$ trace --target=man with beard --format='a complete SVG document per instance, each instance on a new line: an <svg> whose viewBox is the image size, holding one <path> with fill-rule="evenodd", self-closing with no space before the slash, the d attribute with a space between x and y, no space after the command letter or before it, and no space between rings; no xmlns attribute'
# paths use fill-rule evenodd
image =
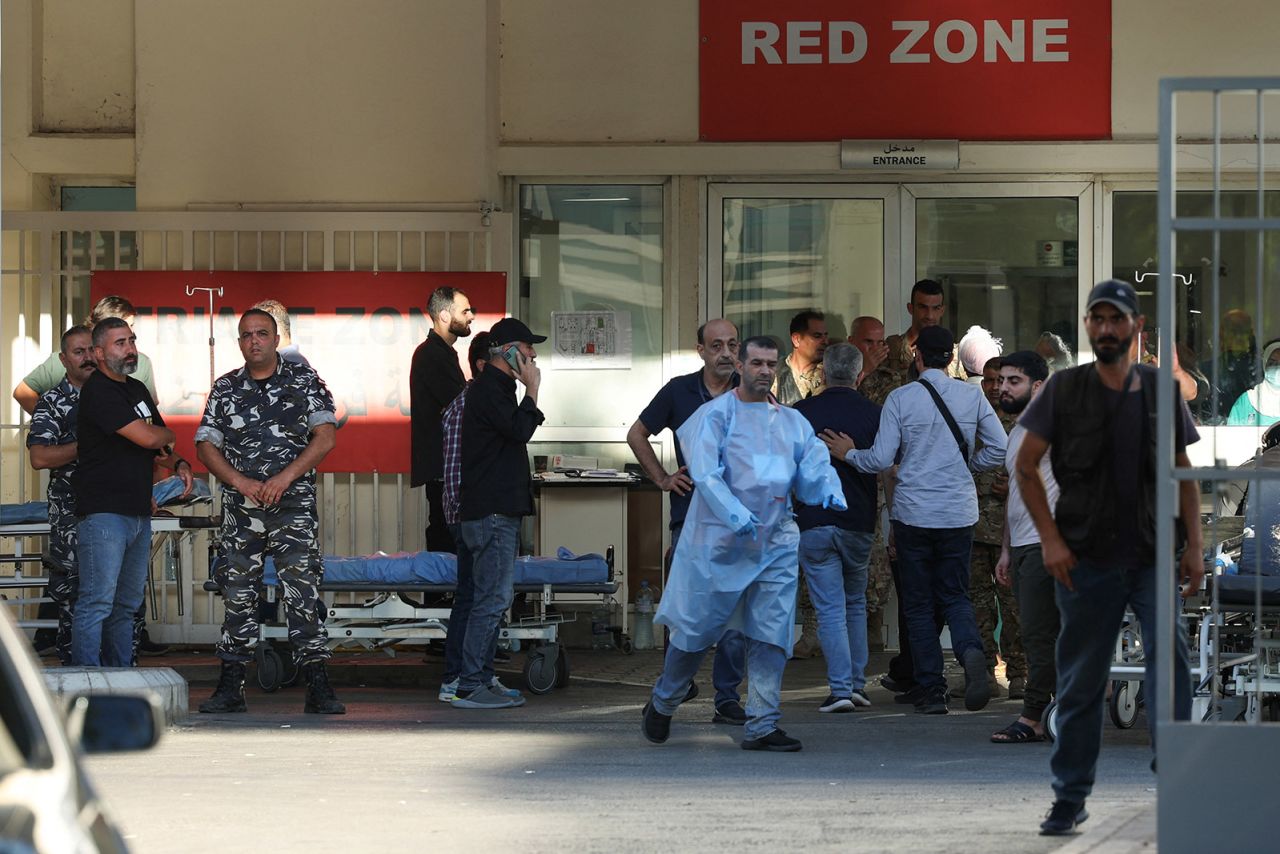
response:
<svg viewBox="0 0 1280 854"><path fill-rule="evenodd" d="M1101 742L1104 697L1115 641L1127 606L1133 609L1147 638L1157 637L1155 551L1169 545L1156 543L1155 505L1157 368L1134 363L1129 347L1144 325L1133 286L1118 279L1096 284L1086 303L1085 327L1097 362L1055 373L1019 419L1026 432L1016 460L1017 481L1040 537L1045 567L1055 579L1061 630L1056 648L1058 735L1051 760L1055 801L1040 828L1043 835L1066 835L1088 817L1084 804L1092 789ZM1187 480L1179 483L1180 513L1186 540L1177 571L1186 591L1198 590L1204 572L1197 483ZM1174 719L1187 720L1190 714L1190 681L1185 636L1176 630L1173 669ZM1147 713L1154 745L1157 700L1162 696L1158 658L1168 652L1150 644L1145 647ZM1184 400L1175 392L1179 414L1174 418L1176 465L1190 467L1185 447L1199 438ZM1047 451L1060 492L1052 511L1039 468Z"/></svg>
<svg viewBox="0 0 1280 854"><path fill-rule="evenodd" d="M454 346L458 338L467 337L475 315L468 298L461 290L446 286L435 289L428 301L427 310L433 324L427 339L416 348L412 358L410 376L411 458L411 487L424 486L429 509L426 546L429 551L456 553L456 545L443 512L443 435L441 420L443 411L463 389L465 381Z"/></svg>
<svg viewBox="0 0 1280 854"><path fill-rule="evenodd" d="M97 370L89 372L81 389L76 425L78 465L72 477L76 516L80 578L71 642L71 660L75 666L129 667L133 662L133 618L142 603L150 555L153 463L176 469L186 463L170 451L175 436L165 425L146 386L129 375L137 371L138 359L135 336L126 321L112 316L96 324L91 335ZM190 467L183 468L190 489Z"/></svg>
<svg viewBox="0 0 1280 854"><path fill-rule="evenodd" d="M199 458L222 485L222 523L220 538L225 560L215 575L225 602L222 638L215 648L222 665L216 692L198 708L203 713L245 712L243 688L245 667L259 641L258 604L265 557L271 556L283 594L289 639L307 684L304 713L343 714L346 708L335 697L324 666L329 654L323 620L324 606L319 589L322 567L318 561L315 468L336 444L336 420L332 395L313 369L278 356L279 338L273 316L261 309L250 309L240 317L238 343L246 364L218 378L210 392L195 440Z"/></svg>
<svg viewBox="0 0 1280 854"><path fill-rule="evenodd" d="M1009 435L1005 465L1008 476L1008 493L1004 508L1004 519L1001 552L995 566L996 579L1003 587L1011 587L1015 595L1027 676L1021 714L1015 722L991 735L993 743L1022 743L1043 741L1043 714L1055 691L1054 649L1059 631L1059 618L1054 595L1055 580L1045 569L1039 536L1024 503L1015 472L1017 455L1027 429L1015 423ZM1007 416L1016 418L1040 391L1049 375L1048 363L1038 352L1023 350L1003 356L999 363L999 407ZM1039 472L1051 509L1056 503L1058 492L1049 458L1044 456Z"/></svg>
<svg viewBox="0 0 1280 854"><path fill-rule="evenodd" d="M726 319L713 319L698 329L696 350L703 363L702 370L673 379L658 392L628 432L627 441L646 475L663 490L670 493L670 528L673 553L679 541L690 504L693 487L679 441L675 447L677 472L667 473L649 442L649 437L666 429L676 432L702 405L737 387L740 379L735 369L739 346L737 328ZM715 696L713 722L741 726L746 720L739 691L745 664L745 638L739 631L731 630L717 641L712 673ZM691 694L696 694L696 688L690 687Z"/></svg>
<svg viewBox="0 0 1280 854"><path fill-rule="evenodd" d="M800 751L801 743L778 728L781 682L793 628L796 605L799 533L793 514L791 495L810 505L847 510L840 482L821 443L802 414L773 400L770 391L778 365L777 344L769 337L755 337L743 342L737 367L742 384L698 409L677 432L691 478L696 487L655 622L671 628L664 668L642 713L642 732L649 741L660 744L668 740L672 715L685 698L707 649L731 627L740 629L747 638L748 699L742 749L784 752Z"/></svg>

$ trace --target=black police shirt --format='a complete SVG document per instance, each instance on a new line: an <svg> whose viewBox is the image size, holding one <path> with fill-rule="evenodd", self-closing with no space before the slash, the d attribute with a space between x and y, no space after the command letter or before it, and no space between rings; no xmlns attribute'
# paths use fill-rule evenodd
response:
<svg viewBox="0 0 1280 854"><path fill-rule="evenodd" d="M79 463L72 480L75 496L75 511L78 517L100 512L131 516L150 516L153 464L158 452L135 444L116 431L139 419L157 426L166 426L145 385L129 376L119 383L96 370L88 377L81 390L77 422Z"/></svg>

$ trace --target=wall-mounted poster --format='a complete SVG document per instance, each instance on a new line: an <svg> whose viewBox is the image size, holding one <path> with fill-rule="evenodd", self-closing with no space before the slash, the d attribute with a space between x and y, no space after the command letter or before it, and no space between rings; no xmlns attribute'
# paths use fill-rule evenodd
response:
<svg viewBox="0 0 1280 854"><path fill-rule="evenodd" d="M558 370L573 369L630 369L632 349L630 312L601 310L597 311L552 312L553 368Z"/></svg>

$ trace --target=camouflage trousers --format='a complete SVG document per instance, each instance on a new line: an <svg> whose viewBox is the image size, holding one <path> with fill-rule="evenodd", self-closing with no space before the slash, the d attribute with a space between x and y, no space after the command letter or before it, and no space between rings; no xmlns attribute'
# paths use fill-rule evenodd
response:
<svg viewBox="0 0 1280 854"><path fill-rule="evenodd" d="M220 561L214 577L223 595L225 610L221 639L215 648L222 661L250 661L259 640L259 602L265 557L271 557L283 594L288 634L298 664L329 658L327 634L323 624L326 608L319 590L323 570L317 549L318 524L314 498L286 498L274 508L247 506L243 497L224 491L221 548L225 560Z"/></svg>
<svg viewBox="0 0 1280 854"><path fill-rule="evenodd" d="M995 669L997 652L1005 659L1007 679L1026 678L1028 671L1022 644L1017 604L1012 588L998 584L995 579L995 566L1000 556L1000 546L974 542L972 547L970 589L970 594L989 672ZM998 643L995 632L1000 625L1000 637Z"/></svg>
<svg viewBox="0 0 1280 854"><path fill-rule="evenodd" d="M866 593L868 614L880 613L886 609L894 588L887 547L878 516L875 537L870 555L867 589Z"/></svg>

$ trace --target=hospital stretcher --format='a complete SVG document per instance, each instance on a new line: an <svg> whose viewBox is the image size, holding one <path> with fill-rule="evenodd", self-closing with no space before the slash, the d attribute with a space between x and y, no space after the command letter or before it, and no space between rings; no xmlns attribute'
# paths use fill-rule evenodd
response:
<svg viewBox="0 0 1280 854"><path fill-rule="evenodd" d="M21 506L25 513L10 512L9 518L21 517L23 521L0 523L0 539L12 540L12 548L0 554L0 565L14 564L14 575L0 576L0 591L19 591L16 598L10 598L5 592L0 592L0 599L10 606L36 605L51 601L43 592L51 580L45 574L28 574L23 571L24 566L35 564L42 567L45 558L41 551L29 552L22 547L28 539L46 539L50 531L46 504L42 502L32 502ZM166 515L152 517L152 539L146 589L150 615L154 620L159 618L156 588L152 574L152 565L169 541L176 545L182 537L194 535L198 530L219 527L220 519L205 515ZM56 620L18 620L20 627L27 629L56 628ZM184 615L183 599L180 595L177 599L177 614ZM182 567L179 563L177 582L181 588ZM37 596L24 595L23 591L40 590ZM190 503L208 503L208 499L201 497Z"/></svg>
<svg viewBox="0 0 1280 854"><path fill-rule="evenodd" d="M353 594L365 597L361 603L328 605L325 623L330 649L351 645L383 650L393 656L397 645L422 644L447 637L450 607L426 604L430 598L456 592L456 559L452 554L422 552L399 555L378 554L360 557L325 556L321 592ZM527 646L524 676L530 692L541 695L569 683L569 661L559 637L559 624L575 619L560 612L555 605L557 596L597 596L605 603L617 592L618 584L613 580L614 548L610 545L605 555L575 555L562 548L556 557L521 557L516 560L515 585L519 614L499 629L499 644L512 649ZM254 652L258 685L268 693L292 682L298 674L287 653L283 656L272 641L287 641L287 626L275 619L260 623L260 641ZM268 601L275 600L275 571L269 560L263 572ZM212 579L204 584L206 590L219 591Z"/></svg>

